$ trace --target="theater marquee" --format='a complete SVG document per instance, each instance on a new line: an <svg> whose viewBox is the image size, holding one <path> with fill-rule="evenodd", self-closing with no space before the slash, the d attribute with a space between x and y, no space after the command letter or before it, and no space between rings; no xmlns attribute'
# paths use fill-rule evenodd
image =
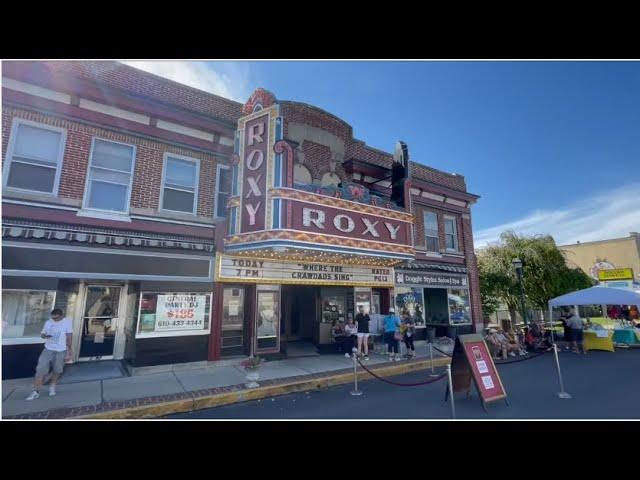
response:
<svg viewBox="0 0 640 480"><path fill-rule="evenodd" d="M240 283L322 285L385 287L392 287L394 282L394 273L393 268L379 267L368 267L319 263L279 262L263 259L257 259L219 255L216 261L216 282Z"/></svg>

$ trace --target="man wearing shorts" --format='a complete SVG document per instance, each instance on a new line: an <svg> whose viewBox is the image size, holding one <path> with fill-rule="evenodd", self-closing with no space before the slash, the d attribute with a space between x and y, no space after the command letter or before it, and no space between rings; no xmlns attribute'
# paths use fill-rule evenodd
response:
<svg viewBox="0 0 640 480"><path fill-rule="evenodd" d="M72 321L63 316L62 310L58 309L54 309L51 313L51 319L46 321L40 336L46 340L44 347L37 364L33 392L25 399L28 401L36 400L39 396L39 390L42 386L45 378L52 369L51 383L49 390L49 396L55 396L57 380L63 371L65 361L70 360L72 352L71 348L72 342Z"/></svg>
<svg viewBox="0 0 640 480"><path fill-rule="evenodd" d="M358 331L357 335L358 347L358 355L361 355L364 349L364 359L369 361L368 352L368 339L370 334L369 329L370 318L368 314L364 312L364 306L361 304L358 308L359 312L355 317L355 321L357 325Z"/></svg>

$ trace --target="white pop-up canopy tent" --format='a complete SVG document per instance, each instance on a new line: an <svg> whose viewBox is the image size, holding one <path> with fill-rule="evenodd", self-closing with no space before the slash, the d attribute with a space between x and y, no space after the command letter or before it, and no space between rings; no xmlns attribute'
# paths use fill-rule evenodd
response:
<svg viewBox="0 0 640 480"><path fill-rule="evenodd" d="M640 309L640 295L630 290L609 287L595 286L589 288L566 294L552 299L548 302L549 308L549 321L552 322L552 313L553 307L580 305L636 305ZM554 353L561 391L558 395L561 398L571 398L571 395L564 391L564 389L556 346L554 341Z"/></svg>
<svg viewBox="0 0 640 480"><path fill-rule="evenodd" d="M553 320L552 311L553 307L581 305L636 305L640 309L640 294L630 290L609 287L595 286L589 288L566 294L552 299L548 302L549 308L549 322Z"/></svg>
<svg viewBox="0 0 640 480"><path fill-rule="evenodd" d="M597 286L566 294L552 299L548 303L550 308L563 306L576 305L637 305L640 309L640 295L630 290L616 288Z"/></svg>

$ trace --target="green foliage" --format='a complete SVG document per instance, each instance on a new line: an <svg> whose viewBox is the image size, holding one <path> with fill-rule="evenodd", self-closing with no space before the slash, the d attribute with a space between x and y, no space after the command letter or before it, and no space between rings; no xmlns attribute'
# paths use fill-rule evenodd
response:
<svg viewBox="0 0 640 480"><path fill-rule="evenodd" d="M547 302L552 298L567 293L592 286L594 282L581 270L567 267L563 253L550 235L541 235L529 237L519 236L511 231L501 233L500 242L489 245L478 253L478 261L483 311L486 315L493 313L501 301L511 310L518 310L520 290L517 275L512 263L513 259L520 258L523 263L523 283L526 301L529 307L539 308L546 312Z"/></svg>

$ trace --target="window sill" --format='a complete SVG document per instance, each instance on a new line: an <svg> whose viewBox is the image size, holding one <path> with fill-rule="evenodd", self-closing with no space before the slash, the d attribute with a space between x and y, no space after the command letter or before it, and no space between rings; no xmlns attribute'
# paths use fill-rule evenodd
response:
<svg viewBox="0 0 640 480"><path fill-rule="evenodd" d="M12 345L33 344L44 344L46 340L38 337L21 337L17 338L2 338L2 345Z"/></svg>
<svg viewBox="0 0 640 480"><path fill-rule="evenodd" d="M121 214L102 211L87 209L82 209L77 212L76 215L81 217L85 217L101 219L112 220L124 222L131 222L130 214Z"/></svg>

